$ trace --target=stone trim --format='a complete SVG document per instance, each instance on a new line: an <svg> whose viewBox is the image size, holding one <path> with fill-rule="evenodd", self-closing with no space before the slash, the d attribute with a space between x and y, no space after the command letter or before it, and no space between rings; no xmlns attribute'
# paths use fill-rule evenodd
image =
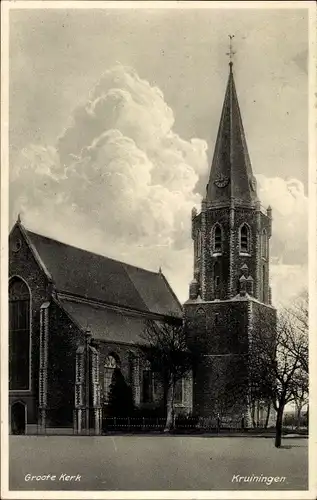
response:
<svg viewBox="0 0 317 500"><path fill-rule="evenodd" d="M47 279L51 282L53 281L52 277L45 265L39 254L36 249L27 233L27 232L23 225L19 222L17 222L15 226L18 226L27 244L30 249L33 256L40 268L44 273ZM15 227L14 227L11 232L13 231Z"/></svg>
<svg viewBox="0 0 317 500"><path fill-rule="evenodd" d="M101 402L100 392L99 371L99 353L96 349L89 345L89 353L91 358L91 362L90 364L91 368L92 398L92 404L93 408L89 409L94 413L95 433L97 435L101 433L101 423L102 419Z"/></svg>
<svg viewBox="0 0 317 500"><path fill-rule="evenodd" d="M9 389L9 395L20 394L25 394L32 393L33 387L33 372L32 356L33 344L33 313L32 315L33 307L33 297L31 289L28 283L20 274L14 274L9 277L8 284L8 289L9 289L11 281L16 278L24 282L28 289L29 293L29 384L28 389Z"/></svg>
<svg viewBox="0 0 317 500"><path fill-rule="evenodd" d="M84 401L84 386L85 376L84 349L81 345L76 352L76 363L75 396L75 408L78 409L83 407Z"/></svg>
<svg viewBox="0 0 317 500"><path fill-rule="evenodd" d="M91 380L92 384L93 402L93 407L98 409L101 405L100 398L100 394L99 371L99 354L97 350L96 349L92 350L90 347L91 363Z"/></svg>
<svg viewBox="0 0 317 500"><path fill-rule="evenodd" d="M138 406L140 405L141 397L141 389L140 368L140 360L139 356L136 355L133 360L133 365L132 382L132 386L133 400L135 405Z"/></svg>
<svg viewBox="0 0 317 500"><path fill-rule="evenodd" d="M255 250L255 263L256 271L255 282L254 293L256 298L261 301L261 288L262 284L261 275L261 223L261 213L259 209L257 209L256 214L256 227Z"/></svg>
<svg viewBox="0 0 317 500"><path fill-rule="evenodd" d="M76 434L81 434L85 424L83 421L84 414L83 409L86 408L85 394L86 372L86 362L85 355L86 351L84 346L79 346L76 352L75 397L75 404L74 429ZM97 349L91 346L88 346L88 355L90 360L89 367L90 367L89 380L90 385L89 389L92 394L92 406L89 405L89 412L93 412L95 425L94 432L97 435L101 433L101 423L102 417L100 391L99 372L99 353Z"/></svg>
<svg viewBox="0 0 317 500"><path fill-rule="evenodd" d="M102 302L98 300L85 298L81 296L74 295L65 291L57 291L57 299L63 300L67 300L75 302L87 304L96 307L113 310L117 311L121 313L124 312L128 316L134 317L138 317L142 316L151 319L156 319L169 318L172 316L156 313L148 312L143 310L133 309L123 306L110 303ZM58 301L58 305L63 308L63 304ZM162 276L168 284L163 274ZM181 303L179 308L182 308ZM171 317L175 318L174 316ZM181 318L181 316L178 317Z"/></svg>
<svg viewBox="0 0 317 500"><path fill-rule="evenodd" d="M50 303L46 302L41 305L40 311L40 344L39 375L39 425L42 430L45 430L46 424L47 396L48 372L48 346L49 324L49 309Z"/></svg>
<svg viewBox="0 0 317 500"><path fill-rule="evenodd" d="M207 304L223 304L240 301L243 302L250 301L263 305L268 308L273 310L277 309L275 307L269 304L264 304L260 301L258 300L254 297L247 294L245 295L247 296L240 296L240 294L239 294L234 297L229 299L222 299L198 301L196 300L190 301L192 300L187 300L185 304L187 306L185 307L192 306L197 306L197 304L202 304L200 305Z"/></svg>
<svg viewBox="0 0 317 500"><path fill-rule="evenodd" d="M201 298L205 301L206 295L206 269L207 237L206 233L207 229L206 212L206 200L202 200L201 217L201 238L202 242L201 257L201 273L200 294Z"/></svg>
<svg viewBox="0 0 317 500"><path fill-rule="evenodd" d="M235 214L233 206L233 204L230 209L230 216L229 214L230 219L229 222L230 226L229 245L229 270L228 295L230 299L233 295L234 291L233 290L234 266L235 254L234 242L235 238Z"/></svg>
<svg viewBox="0 0 317 500"><path fill-rule="evenodd" d="M253 310L252 303L250 300L248 303L247 310L248 324L247 328L248 344L248 348L252 347L253 335ZM246 428L250 426L252 421L251 410L250 405L248 405L247 411L245 417L245 422ZM250 397L250 392L251 390L249 387L249 395ZM250 402L250 398L249 396L249 400Z"/></svg>

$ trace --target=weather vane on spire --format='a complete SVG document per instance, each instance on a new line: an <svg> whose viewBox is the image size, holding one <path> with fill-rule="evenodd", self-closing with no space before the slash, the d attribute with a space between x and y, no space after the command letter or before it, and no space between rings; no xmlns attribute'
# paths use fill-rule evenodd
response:
<svg viewBox="0 0 317 500"><path fill-rule="evenodd" d="M229 39L230 39L229 46L229 52L228 52L225 54L229 56L229 64L231 68L233 64L233 62L232 60L235 53L233 50L232 41L234 37L234 35L228 35Z"/></svg>

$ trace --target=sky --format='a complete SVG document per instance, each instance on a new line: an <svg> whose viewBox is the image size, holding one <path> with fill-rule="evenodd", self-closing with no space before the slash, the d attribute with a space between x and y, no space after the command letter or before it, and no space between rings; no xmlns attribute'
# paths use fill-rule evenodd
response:
<svg viewBox="0 0 317 500"><path fill-rule="evenodd" d="M10 223L14 222L19 212L26 227L57 239L155 271L161 267L182 303L188 298L188 285L192 277L192 243L190 237L191 207L200 205L209 172L228 75L228 34L234 34L234 74L253 171L257 177L261 203L273 207L273 236L271 242L271 274L274 303L286 302L296 296L307 283L307 234L308 120L307 87L308 24L307 13L304 9L196 9L188 9L57 9L15 10L10 12Z"/></svg>

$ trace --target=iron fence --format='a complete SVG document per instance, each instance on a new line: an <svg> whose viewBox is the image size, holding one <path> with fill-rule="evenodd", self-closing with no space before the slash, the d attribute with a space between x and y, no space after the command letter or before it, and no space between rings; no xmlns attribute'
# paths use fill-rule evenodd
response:
<svg viewBox="0 0 317 500"><path fill-rule="evenodd" d="M108 416L104 410L101 415L101 419L97 426L93 416L93 411L89 408L89 415L84 408L81 413L81 424L79 425L77 412L73 411L72 419L66 419L56 418L54 411L47 411L44 420L40 412L38 418L37 423L29 424L24 433L41 435L94 435L105 434L113 432L128 433L158 433L163 432L166 426L166 417L160 416L144 416L141 414L129 416ZM248 433L256 432L257 433L274 432L274 424L267 428L263 425L253 426L243 418L236 418L229 416L206 416L182 415L180 414L175 417L173 432L186 433L226 433L234 434L235 432ZM283 422L283 433L290 433L294 432L307 435L308 431L307 419L302 421L300 426L296 426L289 418L285 418Z"/></svg>
<svg viewBox="0 0 317 500"><path fill-rule="evenodd" d="M163 431L166 425L166 418L160 417L144 417L140 416L136 417L114 417L104 416L102 422L102 431L106 433L111 431L134 432L159 431ZM175 431L196 431L219 432L222 430L235 430L240 431L244 430L244 425L242 420L226 419L221 420L217 418L209 417L200 417L190 416L186 417L180 416L176 416L173 427Z"/></svg>
<svg viewBox="0 0 317 500"><path fill-rule="evenodd" d="M112 431L128 431L126 432L135 431L160 431L164 430L166 419L161 417L104 417L102 421L102 428L103 432Z"/></svg>

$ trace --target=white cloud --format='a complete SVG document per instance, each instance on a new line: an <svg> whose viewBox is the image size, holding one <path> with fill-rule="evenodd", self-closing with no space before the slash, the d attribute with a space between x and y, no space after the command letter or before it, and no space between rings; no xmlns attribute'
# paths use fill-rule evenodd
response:
<svg viewBox="0 0 317 500"><path fill-rule="evenodd" d="M192 246L190 238L190 215L192 207L200 203L201 197L196 191L197 182L208 170L206 142L197 138L186 141L173 131L174 116L161 91L140 78L133 69L118 65L104 74L92 92L88 102L74 111L69 124L57 142L56 148L32 146L23 153L11 172L11 213L13 218L22 210L24 223L35 230L82 247L155 270L161 266L181 300L186 300L188 287L192 272ZM305 229L307 216L307 199L298 180L269 179L261 175L259 179L259 194L265 205L271 204L273 208L274 224L273 254L280 259L289 260L291 264L305 264L307 241ZM277 296L284 286L279 273L273 272L272 277ZM294 279L294 287L299 280Z"/></svg>
<svg viewBox="0 0 317 500"><path fill-rule="evenodd" d="M263 175L258 175L259 187L259 196L264 206L272 205L273 211L273 222L272 255L287 264L307 264L308 246L308 199L304 192L304 188L302 183L296 179L285 180L280 178L268 178Z"/></svg>
<svg viewBox="0 0 317 500"><path fill-rule="evenodd" d="M308 288L308 270L306 265L299 265L271 264L270 270L273 304L277 307L284 305L290 305L300 296L303 291Z"/></svg>

